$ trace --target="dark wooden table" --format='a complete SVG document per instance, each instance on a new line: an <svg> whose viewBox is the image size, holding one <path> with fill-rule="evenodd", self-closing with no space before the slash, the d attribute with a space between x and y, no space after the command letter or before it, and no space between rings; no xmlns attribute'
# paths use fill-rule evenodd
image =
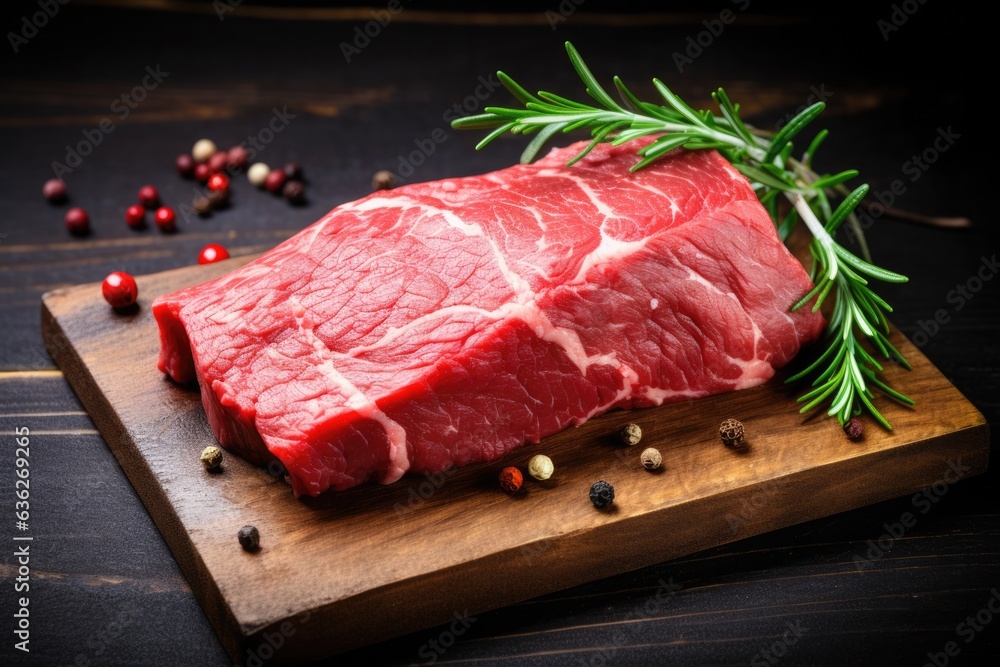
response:
<svg viewBox="0 0 1000 667"><path fill-rule="evenodd" d="M470 107L509 99L489 81L499 67L534 87L580 94L563 56L562 40L573 39L603 79L619 72L646 96L656 75L702 106L715 85L724 85L751 121L768 128L819 95L829 103L826 124L833 132L819 166L831 170L856 166L881 197L920 214L969 216L972 229L943 230L881 218L868 235L877 260L912 277L909 285L884 289L895 309L894 321L995 424L1000 414L999 283L992 172L982 156L994 146L992 127L975 122L977 78L992 46L984 20L937 3L872 3L858 12L839 6L797 15L734 1L732 23L712 23L728 3L683 7L685 15L603 14L588 4L561 16L558 1L527 9L507 4L502 13L456 14L406 6L347 62L341 46L370 20L369 10L283 10L256 3L133 3L157 9L123 9L124 2L75 0L31 32L21 20L42 11L35 2L8 7L3 29L26 37L5 46L0 94L0 387L2 571L0 663L225 665L227 658L156 528L92 423L41 346L38 297L54 287L99 280L112 270L146 273L192 264L205 243L222 242L235 255L263 251L340 203L366 194L374 170L400 170L400 157L434 142L409 181L487 171L516 161L522 144L503 140L485 153L471 150L478 136L453 132L444 117L468 97ZM986 476L749 539L479 616L468 629L439 628L353 652L337 664L442 663L580 665L678 663L705 664L978 664L1000 653L1000 605L1000 524L995 469ZM309 178L308 205L294 208L237 180L231 209L184 223L176 236L127 229L122 213L143 183L155 183L169 204L189 203L193 186L173 173L172 159L203 135L229 147L268 126L277 110L289 118L259 156L273 165L299 160ZM18 565L14 550L15 428L31 430L30 655L14 650ZM42 184L82 141L92 150L66 176L72 203L89 209L94 232L84 240L69 236L62 225L65 206L51 206L40 197ZM133 109L119 99L147 79L147 66L163 74ZM676 59L707 27L722 27L679 72ZM678 588L663 604L649 604L664 581ZM917 518L900 536L895 525L907 511Z"/></svg>

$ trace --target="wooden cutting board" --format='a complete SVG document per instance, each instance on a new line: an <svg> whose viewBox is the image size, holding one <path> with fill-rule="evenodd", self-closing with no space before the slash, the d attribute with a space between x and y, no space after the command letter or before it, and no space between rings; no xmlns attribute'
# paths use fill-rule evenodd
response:
<svg viewBox="0 0 1000 667"><path fill-rule="evenodd" d="M615 411L494 462L431 476L413 476L389 486L371 485L297 501L281 478L229 455L220 474L206 473L198 459L203 446L215 443L196 392L177 387L155 369L159 336L148 305L158 295L222 275L250 259L244 258L139 277L140 303L133 313L117 314L102 300L99 283L52 291L43 296L42 329L48 349L97 425L160 529L227 650L236 662L292 662L324 656L676 557L741 538L913 492L939 481L978 474L987 468L989 436L983 417L898 330L892 340L913 364L912 372L889 366L886 374L917 402L917 410L879 400L895 431L885 432L867 420L864 440L851 443L831 419L798 415L793 399L798 390L773 381L760 388L633 412ZM497 487L497 473L507 465L525 466L538 451L552 457L556 474L544 484L528 478L522 491L511 497ZM719 423L729 416L745 422L750 447L743 453L724 448L717 437ZM597 511L587 498L590 485L601 478L613 483L618 497L610 510ZM630 420L641 425L644 435L639 447L621 447L611 435ZM245 523L259 527L262 549L253 554L242 551L235 536ZM641 467L638 455L648 445L662 451L664 468L652 474Z"/></svg>

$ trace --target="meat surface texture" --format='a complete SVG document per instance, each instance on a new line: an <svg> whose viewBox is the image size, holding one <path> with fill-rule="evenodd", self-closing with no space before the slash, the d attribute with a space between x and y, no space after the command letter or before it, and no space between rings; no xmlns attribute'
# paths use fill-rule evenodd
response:
<svg viewBox="0 0 1000 667"><path fill-rule="evenodd" d="M582 145L553 150L542 160L479 176L408 185L336 207L319 221L252 262L219 279L157 298L152 307L162 335L159 368L179 383L198 382L208 419L220 444L261 465L280 459L297 495L349 488L365 481L393 482L407 472L429 472L497 458L513 449L612 409L650 406L759 385L821 333L823 318L807 309L792 313L788 308L812 287L806 273L782 244L747 180L714 151L679 152L633 175L636 147L601 145L573 168L563 165Z"/></svg>

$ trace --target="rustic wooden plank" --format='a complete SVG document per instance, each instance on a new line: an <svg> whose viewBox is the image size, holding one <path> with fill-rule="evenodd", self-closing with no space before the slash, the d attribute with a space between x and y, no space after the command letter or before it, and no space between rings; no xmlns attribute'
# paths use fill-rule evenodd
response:
<svg viewBox="0 0 1000 667"><path fill-rule="evenodd" d="M828 419L803 419L789 408L792 390L773 382L757 389L631 413L617 412L564 432L493 464L472 466L439 478L409 478L388 488L370 485L313 499L295 500L283 482L231 455L221 476L204 473L196 456L213 439L196 393L173 386L153 369L159 343L148 305L156 295L220 275L247 260L243 259L140 277L140 308L124 316L108 309L95 283L49 293L43 299L43 332L48 348L108 442L165 537L230 654L238 661L285 622L295 628L279 657L292 661L347 649L446 621L457 610L481 611L759 533L908 493L943 479L949 461L963 461L963 478L986 470L989 434L981 414L898 332L894 339L915 366L904 380L920 411L886 405L886 415L898 427L892 434L871 428L862 443L851 443ZM534 451L546 451L557 464L558 474L548 484L532 484L514 499L498 490L494 477L501 466L525 463ZM664 453L665 471L650 475L637 464L638 448L623 450L608 443L607 434L633 419ZM719 420L738 414L750 431L751 449L740 455L714 442ZM596 512L585 497L591 482L605 478L620 492L612 512ZM234 534L245 522L257 525L262 534L263 551L250 556L239 549ZM761 495L768 501L741 515L745 501ZM903 369L889 368L890 379L902 379ZM371 553L379 553L380 567L371 568Z"/></svg>

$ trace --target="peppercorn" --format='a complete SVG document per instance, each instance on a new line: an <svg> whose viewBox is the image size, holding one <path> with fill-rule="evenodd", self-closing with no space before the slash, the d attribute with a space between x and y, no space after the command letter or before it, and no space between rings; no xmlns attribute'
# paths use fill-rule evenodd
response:
<svg viewBox="0 0 1000 667"><path fill-rule="evenodd" d="M614 501L615 495L614 488L608 482L601 480L592 485L589 494L591 502L599 509L603 509L609 505Z"/></svg>
<svg viewBox="0 0 1000 667"><path fill-rule="evenodd" d="M221 191L229 189L230 182L229 178L225 174L219 173L214 173L208 180L207 185L208 189L215 191Z"/></svg>
<svg viewBox="0 0 1000 667"><path fill-rule="evenodd" d="M532 457L529 462L528 467L529 474L536 479L542 481L549 479L552 475L554 471L554 465L552 461L548 456L539 454Z"/></svg>
<svg viewBox="0 0 1000 667"><path fill-rule="evenodd" d="M217 472L221 469L221 465L223 460L223 454L221 449L216 446L206 446L199 457L206 470L213 472Z"/></svg>
<svg viewBox="0 0 1000 667"><path fill-rule="evenodd" d="M207 197L209 201L214 209L223 209L229 204L229 189L225 190L209 190L207 193Z"/></svg>
<svg viewBox="0 0 1000 667"><path fill-rule="evenodd" d="M213 205L210 199L206 196L198 196L193 201L192 206L198 215L203 217L208 215L212 212Z"/></svg>
<svg viewBox="0 0 1000 667"><path fill-rule="evenodd" d="M386 170L380 170L373 175L372 182L372 190L389 190L396 186L395 179L392 173Z"/></svg>
<svg viewBox="0 0 1000 667"><path fill-rule="evenodd" d="M266 163L259 162L252 165L247 172L247 176L252 185L259 187L263 187L270 172L270 169Z"/></svg>
<svg viewBox="0 0 1000 667"><path fill-rule="evenodd" d="M643 451L640 457L643 467L649 470L654 470L660 467L662 460L661 453L656 448L650 447Z"/></svg>
<svg viewBox="0 0 1000 667"><path fill-rule="evenodd" d="M241 528L238 533L238 539L240 544L244 550L251 552L257 551L259 548L260 537L258 529L254 526L250 525L246 525Z"/></svg>
<svg viewBox="0 0 1000 667"><path fill-rule="evenodd" d="M231 170L236 171L243 169L247 164L249 160L249 153L246 148L241 145L237 145L228 150L227 157L227 162L228 166Z"/></svg>
<svg viewBox="0 0 1000 667"><path fill-rule="evenodd" d="M196 163L203 163L210 159L218 150L216 144L212 141L208 139L200 139L194 144L191 155Z"/></svg>
<svg viewBox="0 0 1000 667"><path fill-rule="evenodd" d="M744 425L738 420L730 418L723 421L719 428L720 438L725 446L733 448L740 448L744 445L745 437Z"/></svg>
<svg viewBox="0 0 1000 667"><path fill-rule="evenodd" d="M145 185L140 188L138 195L138 200L141 205L148 209L156 208L160 202L158 191L153 185Z"/></svg>
<svg viewBox="0 0 1000 667"><path fill-rule="evenodd" d="M229 252L221 245L213 243L205 246L199 253L198 262L200 264L205 264L212 263L229 258Z"/></svg>
<svg viewBox="0 0 1000 667"><path fill-rule="evenodd" d="M224 171L226 169L228 162L228 153L224 151L218 151L210 157L207 162L210 172L214 174Z"/></svg>
<svg viewBox="0 0 1000 667"><path fill-rule="evenodd" d="M89 229L89 216L85 210L79 207L75 207L68 210L64 217L65 224L70 233L78 236L82 236L88 233Z"/></svg>
<svg viewBox="0 0 1000 667"><path fill-rule="evenodd" d="M640 442L642 438L642 431L640 426L634 423L629 423L623 427L620 433L620 438L623 444L630 446L634 446Z"/></svg>
<svg viewBox="0 0 1000 667"><path fill-rule="evenodd" d="M193 177L196 163L193 157L188 154L179 154L175 160L175 167L181 177L188 179Z"/></svg>
<svg viewBox="0 0 1000 667"><path fill-rule="evenodd" d="M176 216L174 211L169 207L164 206L157 209L154 217L157 226L162 232L169 233L176 231Z"/></svg>
<svg viewBox="0 0 1000 667"><path fill-rule="evenodd" d="M102 294L106 301L114 308L118 309L128 307L135 303L138 293L137 285L134 279L130 274L123 272L113 272L106 277L102 284Z"/></svg>
<svg viewBox="0 0 1000 667"><path fill-rule="evenodd" d="M503 469L499 476L500 486L509 493L515 493L521 488L523 481L523 477L521 471L516 467L511 466Z"/></svg>
<svg viewBox="0 0 1000 667"><path fill-rule="evenodd" d="M265 186L267 190L278 195L280 193L287 179L287 177L283 171L275 169L269 172L265 180Z"/></svg>
<svg viewBox="0 0 1000 667"><path fill-rule="evenodd" d="M67 197L67 188L63 180L57 179L50 179L43 185L43 196L49 201L53 203L59 203L64 201Z"/></svg>
<svg viewBox="0 0 1000 667"><path fill-rule="evenodd" d="M193 174L195 179L200 183L205 183L211 177L212 173L207 163L200 163L195 166Z"/></svg>
<svg viewBox="0 0 1000 667"><path fill-rule="evenodd" d="M293 204L302 204L305 200L305 189L302 183L296 180L290 180L285 183L282 189L282 194L286 200Z"/></svg>
<svg viewBox="0 0 1000 667"><path fill-rule="evenodd" d="M283 170L287 178L291 180L294 179L301 179L302 175L302 169L300 164L294 161L286 164Z"/></svg>
<svg viewBox="0 0 1000 667"><path fill-rule="evenodd" d="M133 205L128 207L125 213L125 220L129 228L138 229L144 226L146 210L143 206L137 205Z"/></svg>
<svg viewBox="0 0 1000 667"><path fill-rule="evenodd" d="M860 439L863 433L863 425L860 419L855 417L851 419L845 424L843 428L849 439L854 440Z"/></svg>

